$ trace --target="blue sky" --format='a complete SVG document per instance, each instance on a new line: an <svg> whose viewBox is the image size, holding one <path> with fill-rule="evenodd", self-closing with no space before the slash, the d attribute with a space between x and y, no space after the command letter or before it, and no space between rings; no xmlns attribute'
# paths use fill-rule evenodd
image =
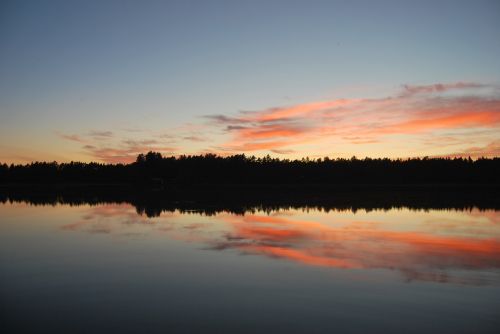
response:
<svg viewBox="0 0 500 334"><path fill-rule="evenodd" d="M242 111L259 111L342 98L381 98L398 95L403 84L418 86L463 82L490 85L489 98L497 99L500 78L500 2L495 1L69 1L4 1L0 6L0 161L99 159L96 149L124 149L126 140L146 143L143 148L166 148L173 153L226 152L232 135L206 123L205 115L235 115ZM310 148L298 149L296 144L286 150L297 155L347 155L361 147L312 152ZM500 139L492 132L479 146L486 146ZM381 150L364 146L359 153L381 155ZM105 138L89 138L97 131L113 133ZM390 155L397 156L417 148L411 145ZM434 150L423 153L450 154L455 152ZM66 140L61 137L72 135L84 140ZM268 150L258 150L255 154L268 154ZM194 136L204 140L182 140ZM479 94L460 91L465 96ZM493 130L498 130L495 117ZM82 147L93 146L95 150Z"/></svg>

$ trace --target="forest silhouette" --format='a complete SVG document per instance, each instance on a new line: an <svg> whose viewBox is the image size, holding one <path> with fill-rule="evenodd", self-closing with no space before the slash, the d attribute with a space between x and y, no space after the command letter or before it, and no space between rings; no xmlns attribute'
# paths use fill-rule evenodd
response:
<svg viewBox="0 0 500 334"><path fill-rule="evenodd" d="M273 158L269 156L259 158L242 154L223 157L212 154L198 155L184 155L176 157L164 157L156 151L138 155L135 162L128 164L113 164L72 162L68 163L46 162L37 162L21 165L0 164L0 184L129 184L167 188L177 186L202 185L243 185L247 186L264 185L429 185L470 184L498 185L500 181L500 158L480 158L476 160L469 158L417 158L405 159L371 158L359 159L355 157L348 159L339 158L335 159L326 158L312 159L306 158L294 160Z"/></svg>
<svg viewBox="0 0 500 334"><path fill-rule="evenodd" d="M384 210L407 208L414 210L500 210L500 199L498 188L481 186L431 187L344 187L288 186L244 188L238 187L178 187L173 189L163 190L130 186L50 186L0 186L0 203L13 202L29 203L31 205L68 205L75 206L84 205L129 204L135 207L138 214L154 217L159 216L164 212L175 212L212 215L222 212L237 214L252 213L258 211L270 212L290 209L331 211Z"/></svg>

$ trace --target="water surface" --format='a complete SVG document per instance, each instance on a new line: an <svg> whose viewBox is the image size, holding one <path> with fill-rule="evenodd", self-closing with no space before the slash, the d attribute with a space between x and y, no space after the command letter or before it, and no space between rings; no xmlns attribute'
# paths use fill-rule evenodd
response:
<svg viewBox="0 0 500 334"><path fill-rule="evenodd" d="M263 211L256 208L243 213L172 210L155 217L138 214L134 206L127 204L109 204L72 206L62 204L39 206L16 202L0 204L0 303L2 323L12 333L197 333L333 333L400 332L477 333L496 333L500 328L500 213L494 210L419 210L403 208L386 210L356 210L284 209Z"/></svg>

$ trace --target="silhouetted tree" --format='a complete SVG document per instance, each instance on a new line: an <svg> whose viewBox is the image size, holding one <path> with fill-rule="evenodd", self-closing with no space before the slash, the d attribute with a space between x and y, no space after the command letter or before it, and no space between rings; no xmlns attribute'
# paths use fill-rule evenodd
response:
<svg viewBox="0 0 500 334"><path fill-rule="evenodd" d="M243 184L247 185L266 184L282 185L288 184L350 185L359 184L468 184L478 183L498 185L500 181L500 158L482 158L475 160L468 158L416 158L403 160L360 158L314 159L305 158L298 160L278 159L267 156L258 158L254 156L248 157L243 154L223 157L212 154L198 155L182 155L178 157L164 157L158 152L149 152L145 154L139 154L135 162L127 165L121 164L86 163L76 162L65 163L49 162L36 162L24 165L0 164L0 183L95 183L99 184L112 183L123 183L150 184L152 180L165 186L179 184L191 185L202 184Z"/></svg>

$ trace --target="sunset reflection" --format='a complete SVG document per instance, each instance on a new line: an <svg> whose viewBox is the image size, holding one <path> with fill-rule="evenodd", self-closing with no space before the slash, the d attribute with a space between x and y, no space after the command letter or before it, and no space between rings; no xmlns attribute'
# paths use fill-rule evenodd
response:
<svg viewBox="0 0 500 334"><path fill-rule="evenodd" d="M210 217L198 213L184 214L178 212L168 213L151 219L137 214L132 206L107 204L109 205L88 208L80 221L60 227L65 230L78 230L86 232L103 232L128 235L131 229L140 229L144 233L162 233L171 238L191 243L199 243L203 249L237 251L243 254L259 255L272 259L287 260L303 265L349 269L386 269L399 271L406 280L417 280L477 284L487 284L492 283L474 274L497 272L500 267L500 230L497 211L423 211L397 210L366 212L339 211L326 213L314 210L306 212L295 210L277 211L270 214L261 213L238 215L223 213Z"/></svg>
<svg viewBox="0 0 500 334"><path fill-rule="evenodd" d="M250 215L242 217L234 216L223 218L232 225L232 230L225 236L225 240L214 244L215 249L237 248L243 252L290 260L309 265L343 268L382 268L399 270L410 279L433 279L438 276L441 281L446 271L459 270L481 270L498 269L500 265L500 241L498 234L461 236L440 235L446 230L431 232L425 230L425 226L420 226L421 230L403 231L396 231L380 225L380 222L354 221L341 227L337 227L311 221L304 221L281 217L271 217ZM474 213L476 217L481 217L479 213ZM330 219L336 220L333 214Z"/></svg>

